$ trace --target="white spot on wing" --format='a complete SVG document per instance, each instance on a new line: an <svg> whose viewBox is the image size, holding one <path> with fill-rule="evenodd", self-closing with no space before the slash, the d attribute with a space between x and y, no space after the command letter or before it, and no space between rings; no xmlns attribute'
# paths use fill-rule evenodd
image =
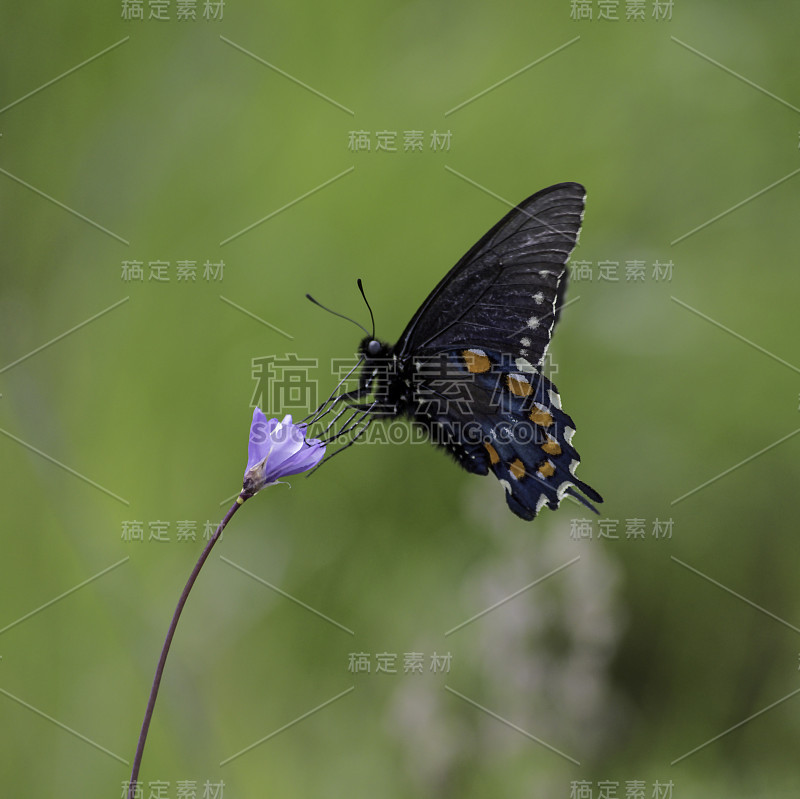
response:
<svg viewBox="0 0 800 799"><path fill-rule="evenodd" d="M544 296L542 292L541 291L537 291L533 296L533 300L538 304L542 304L544 300Z"/></svg>
<svg viewBox="0 0 800 799"><path fill-rule="evenodd" d="M540 319L535 316L531 316L527 321L527 325L531 330L535 330L539 327L540 323Z"/></svg>
<svg viewBox="0 0 800 799"><path fill-rule="evenodd" d="M547 496L544 494L542 494L537 502L536 507L536 514L547 504L548 500Z"/></svg>
<svg viewBox="0 0 800 799"><path fill-rule="evenodd" d="M572 439L576 430L568 426L565 426L564 431L564 437L567 443L570 444L572 443Z"/></svg>
<svg viewBox="0 0 800 799"><path fill-rule="evenodd" d="M525 373L536 374L536 370L533 366L529 361L522 357L518 357L515 362L517 367L519 371Z"/></svg>
<svg viewBox="0 0 800 799"><path fill-rule="evenodd" d="M569 469L570 473L574 475L576 470L579 463L579 461L574 459L570 461Z"/></svg>
<svg viewBox="0 0 800 799"><path fill-rule="evenodd" d="M557 409L561 409L561 402L560 397L558 393L552 389L549 389L548 392L551 404Z"/></svg>
<svg viewBox="0 0 800 799"><path fill-rule="evenodd" d="M474 349L468 349L467 352L469 352L480 357L486 357L486 353L480 349L476 349L472 348Z"/></svg>
<svg viewBox="0 0 800 799"><path fill-rule="evenodd" d="M565 480L557 489L557 495L559 502L563 499L566 494L568 489L572 484L571 482Z"/></svg>
<svg viewBox="0 0 800 799"><path fill-rule="evenodd" d="M531 339L527 337L522 337L520 340L521 345L526 348L531 346Z"/></svg>
<svg viewBox="0 0 800 799"><path fill-rule="evenodd" d="M511 485L507 480L501 479L498 481L507 493L511 493L512 489L511 490Z"/></svg>

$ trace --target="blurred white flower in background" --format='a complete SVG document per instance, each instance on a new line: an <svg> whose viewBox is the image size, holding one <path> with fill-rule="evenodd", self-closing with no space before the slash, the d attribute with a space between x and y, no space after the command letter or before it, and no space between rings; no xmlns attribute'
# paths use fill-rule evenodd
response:
<svg viewBox="0 0 800 799"><path fill-rule="evenodd" d="M457 787L461 770L468 774L471 763L480 760L482 768L516 762L521 778L540 793L545 788L567 794L577 766L446 690L444 684L585 765L597 761L620 731L625 712L623 700L614 690L609 669L625 626L625 615L620 596L621 568L602 541L570 539L570 519L586 515L567 501L555 515L546 513L529 527L528 536L521 535L518 522L509 519L502 495L493 484L478 492L472 483L466 493L474 517L495 541L490 553L462 578L462 603L465 620L579 556L577 561L446 637L414 643L420 651L450 649L453 653L451 673L445 679L405 679L397 686L387 720L387 730L405 746L409 769L422 789L442 795Z"/></svg>

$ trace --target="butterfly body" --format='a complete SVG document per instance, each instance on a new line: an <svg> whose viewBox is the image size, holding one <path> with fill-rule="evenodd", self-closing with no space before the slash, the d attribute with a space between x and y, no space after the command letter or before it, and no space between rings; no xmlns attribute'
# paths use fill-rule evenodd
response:
<svg viewBox="0 0 800 799"><path fill-rule="evenodd" d="M595 510L575 488L596 502L603 502L598 493L574 476L580 458L571 441L576 425L562 409L558 391L540 369L564 300L568 259L579 235L586 191L578 183L563 183L544 189L519 204L469 250L431 292L393 347L368 335L359 346L362 363L358 390L348 395L370 419L408 417L426 430L432 442L448 451L465 470L481 476L493 472L505 490L509 509L528 521L544 506L555 509L567 493Z"/></svg>

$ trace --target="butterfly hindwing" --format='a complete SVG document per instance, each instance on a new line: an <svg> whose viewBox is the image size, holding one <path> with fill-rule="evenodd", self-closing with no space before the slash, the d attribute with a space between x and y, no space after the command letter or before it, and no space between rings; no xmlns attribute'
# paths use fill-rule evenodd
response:
<svg viewBox="0 0 800 799"><path fill-rule="evenodd" d="M472 348L445 352L415 360L415 419L427 428L433 441L448 450L466 470L479 474L493 472L505 489L507 502L512 511L524 519L532 520L544 504L555 510L567 492L595 510L574 488L579 489L595 501L603 501L599 494L574 476L580 458L572 443L575 422L561 409L560 398L553 384L535 369L519 372L516 361L507 355L488 350Z"/></svg>
<svg viewBox="0 0 800 799"><path fill-rule="evenodd" d="M507 414L517 422L507 428L495 428L495 434L490 442L494 452L492 469L506 492L506 501L513 512L527 520L532 519L545 505L552 510L556 510L566 494L573 496L593 511L597 511L576 489L581 491L596 502L602 502L602 496L574 475L581 458L572 443L575 427L573 420L561 408L560 397L554 384L546 376L538 374L508 372L505 377L514 410Z"/></svg>

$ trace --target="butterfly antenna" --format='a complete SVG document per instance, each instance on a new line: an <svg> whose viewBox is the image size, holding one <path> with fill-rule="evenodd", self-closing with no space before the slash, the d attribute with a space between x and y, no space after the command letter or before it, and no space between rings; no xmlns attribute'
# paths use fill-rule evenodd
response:
<svg viewBox="0 0 800 799"><path fill-rule="evenodd" d="M305 294L307 299L324 310L336 316L351 322L360 328L369 336L369 331L359 323L353 319L343 314L336 312L329 308L323 305L309 294ZM373 322L373 328L374 326L374 320Z"/></svg>
<svg viewBox="0 0 800 799"><path fill-rule="evenodd" d="M369 303L366 297L361 278L357 279L357 284L360 292L368 308L372 324L372 340L375 336L375 322L373 312Z"/></svg>

